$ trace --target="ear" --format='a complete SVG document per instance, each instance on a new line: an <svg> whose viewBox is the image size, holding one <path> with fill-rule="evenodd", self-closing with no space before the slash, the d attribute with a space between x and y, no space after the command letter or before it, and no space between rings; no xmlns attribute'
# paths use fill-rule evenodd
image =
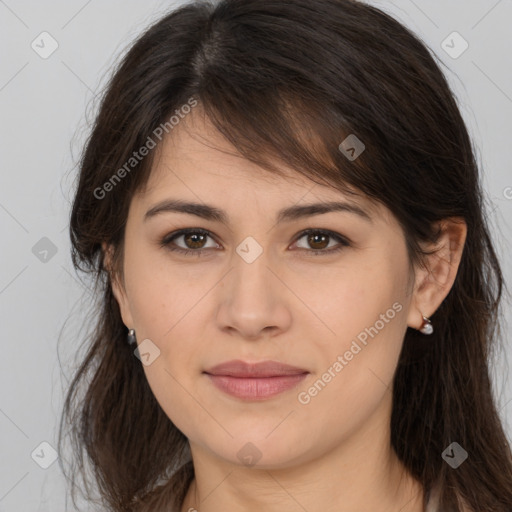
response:
<svg viewBox="0 0 512 512"><path fill-rule="evenodd" d="M416 329L420 328L423 322L422 315L429 317L435 312L451 290L460 264L467 233L467 226L463 218L457 217L449 217L435 224L441 229L438 242L428 246L424 249L435 252L426 256L426 268L418 268L415 272L415 283L411 305L408 316L408 325Z"/></svg>
<svg viewBox="0 0 512 512"><path fill-rule="evenodd" d="M102 243L103 255L103 262L104 268L108 271L113 294L117 301L119 306L121 315L123 322L127 328L134 328L134 324L124 284L119 278L119 276L115 271L112 264L113 258L113 247L105 242Z"/></svg>

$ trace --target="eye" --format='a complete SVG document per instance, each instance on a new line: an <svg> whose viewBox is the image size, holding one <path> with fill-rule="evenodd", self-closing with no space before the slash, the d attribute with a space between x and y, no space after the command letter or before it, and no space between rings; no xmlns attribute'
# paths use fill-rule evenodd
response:
<svg viewBox="0 0 512 512"><path fill-rule="evenodd" d="M195 228L188 228L176 232L164 238L160 243L161 246L166 248L166 249L184 254L194 254L199 257L203 252L205 247L204 243L207 238L211 237L211 233L207 230ZM176 245L174 241L179 239L182 238L185 244L184 248Z"/></svg>
<svg viewBox="0 0 512 512"><path fill-rule="evenodd" d="M300 239L305 239L307 244L314 249L310 249L302 247L306 252L315 256L318 255L322 255L331 254L342 250L345 248L350 246L350 242L344 237L334 232L327 230L313 229L309 229L302 232L297 239L296 244ZM338 245L335 244L334 248L329 248L329 242L333 240L333 239L337 241Z"/></svg>

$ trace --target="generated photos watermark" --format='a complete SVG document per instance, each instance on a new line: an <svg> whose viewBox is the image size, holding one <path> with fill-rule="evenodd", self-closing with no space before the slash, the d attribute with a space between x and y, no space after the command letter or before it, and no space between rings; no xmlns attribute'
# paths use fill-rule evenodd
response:
<svg viewBox="0 0 512 512"><path fill-rule="evenodd" d="M374 338L396 315L399 312L403 309L403 305L396 301L385 313L380 315L379 319L372 326L361 331L352 342L349 350L345 351L343 355L338 355L337 359L329 367L315 383L305 391L301 391L297 396L299 403L303 405L309 404L312 398L318 395L319 392L324 389L327 384L348 365L355 355L359 354L368 343L368 337Z"/></svg>
<svg viewBox="0 0 512 512"><path fill-rule="evenodd" d="M103 199L107 193L113 190L115 186L141 162L158 143L155 139L161 142L165 132L167 134L178 125L180 121L186 117L199 102L193 97L188 99L187 103L181 106L180 109L176 109L174 114L164 123L160 124L147 139L145 143L138 150L133 152L131 157L100 187L95 188L93 193L95 198L99 200Z"/></svg>

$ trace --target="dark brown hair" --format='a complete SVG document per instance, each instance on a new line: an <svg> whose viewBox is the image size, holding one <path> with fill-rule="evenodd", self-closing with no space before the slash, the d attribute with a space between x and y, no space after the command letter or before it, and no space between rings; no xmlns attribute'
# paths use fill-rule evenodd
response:
<svg viewBox="0 0 512 512"><path fill-rule="evenodd" d="M500 341L500 300L504 286L502 272L490 237L475 151L453 95L432 51L404 26L379 9L353 0L225 0L185 4L162 18L137 39L116 68L101 99L99 112L82 155L70 223L73 263L78 270L92 274L98 302L93 311L94 328L85 335L87 351L70 384L60 424L59 448L64 441L64 427L68 425L76 460L72 473L74 490L76 474L82 474L87 488L86 463L90 464L103 506L113 511L156 511L172 504L178 511L194 473L187 438L173 425L152 394L141 365L126 341L127 332L111 288L111 279L122 279L123 239L129 205L134 192L144 189L153 165L154 150L124 173L117 173L170 116L193 98L219 131L246 158L262 166L262 172L280 172L276 162L283 162L308 178L347 193L361 193L389 208L403 228L411 263L423 264L422 242L436 242L435 221L461 216L467 224L467 238L454 286L431 319L436 329L427 342L415 329L407 330L394 380L390 443L408 470L428 490L438 484L442 490L440 511L460 511L463 501L474 511L512 511L512 455L495 403L489 370ZM469 453L469 458L455 470L440 455L454 441ZM351 133L365 143L365 152L351 162L338 146ZM111 274L105 266L102 241L114 246Z"/></svg>

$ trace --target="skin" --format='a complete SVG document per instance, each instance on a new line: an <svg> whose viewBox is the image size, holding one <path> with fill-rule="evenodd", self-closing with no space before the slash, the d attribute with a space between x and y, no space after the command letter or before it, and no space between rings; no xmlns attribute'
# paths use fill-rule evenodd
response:
<svg viewBox="0 0 512 512"><path fill-rule="evenodd" d="M422 512L423 487L407 473L390 446L392 382L407 326L420 329L423 315L430 317L444 300L454 282L466 234L466 224L447 218L435 255L429 257L428 268L410 268L403 231L388 209L367 199L346 196L331 187L316 184L281 165L287 177L274 176L236 154L209 122L194 111L161 143L147 188L132 198L125 231L124 282L112 282L125 326L136 329L137 343L148 338L161 353L144 371L155 397L170 419L188 437L196 475L180 511L306 511L353 512L364 510ZM311 373L298 387L261 402L246 401L223 394L202 372L214 365L232 359L253 361L276 360L306 369ZM371 326L397 302L403 307L307 404L299 403L298 394L309 389L349 347L358 334ZM351 212L330 212L276 225L276 212L286 206L340 200L355 202L372 215L371 223ZM170 197L214 205L228 214L229 225L183 213L167 212L143 222L146 211L159 202ZM208 229L213 236L200 239L179 236L173 242L184 249L205 248L204 255L182 255L159 245L165 236L184 228ZM333 237L313 242L299 233L306 228L330 230L349 239L351 245L338 252L312 255L311 251L340 246ZM235 250L247 236L253 237L264 251L253 263L247 263ZM255 466L248 466L236 454L249 442L257 448L260 457ZM104 245L107 265L111 247Z"/></svg>

